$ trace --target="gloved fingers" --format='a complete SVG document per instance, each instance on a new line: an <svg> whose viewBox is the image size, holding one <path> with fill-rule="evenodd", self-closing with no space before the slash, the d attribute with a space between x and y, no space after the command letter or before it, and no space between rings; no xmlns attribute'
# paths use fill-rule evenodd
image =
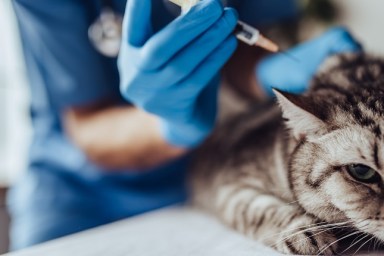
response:
<svg viewBox="0 0 384 256"><path fill-rule="evenodd" d="M219 78L217 74L204 89L189 108L192 111L185 116L183 112L182 114L183 118L179 119L180 122L164 119L164 118L160 120L160 130L163 136L170 144L188 148L194 147L200 144L209 134L213 128L216 120L217 110L217 100L219 88ZM180 109L179 105L174 107L176 113ZM194 123L194 126L187 125L192 119Z"/></svg>
<svg viewBox="0 0 384 256"><path fill-rule="evenodd" d="M213 52L216 48L220 46L233 31L237 23L237 14L235 10L231 8L226 8L222 17L207 31L185 49L178 53L162 71L163 76L167 78L167 80L172 80L177 83L187 76L207 58L209 54Z"/></svg>
<svg viewBox="0 0 384 256"><path fill-rule="evenodd" d="M140 51L141 54L139 62L139 67L144 70L155 70L166 64L173 56L189 44L212 26L216 22L219 20L223 12L223 7L220 0L202 0L187 13L177 18L161 30L150 38Z"/></svg>
<svg viewBox="0 0 384 256"><path fill-rule="evenodd" d="M182 104L190 104L190 102L195 102L198 96L201 92L218 72L222 67L228 60L235 50L237 46L237 41L235 36L231 35L204 60L201 65L197 68L187 77L181 82L176 84L164 85L162 88L156 87L155 90L166 92L170 98L177 98L179 103L178 109L183 109L184 112L188 107ZM164 102L163 105L172 104L172 102Z"/></svg>
<svg viewBox="0 0 384 256"><path fill-rule="evenodd" d="M327 33L331 39L330 45L332 45L331 51L330 54L342 53L343 52L349 52L347 51L353 52L362 50L362 46L361 45L349 32L349 31L342 27L337 27L332 29L328 32Z"/></svg>
<svg viewBox="0 0 384 256"><path fill-rule="evenodd" d="M156 95L157 91L157 86L154 86L158 79L157 74L143 74L138 70L132 69L128 74L121 76L120 91L123 96L129 101L134 102L138 97L140 100L140 102L146 102L150 100L153 95ZM140 103L136 102L136 106L140 106Z"/></svg>
<svg viewBox="0 0 384 256"><path fill-rule="evenodd" d="M197 99L195 103L195 110L193 114L194 117L198 123L203 132L209 133L213 126L216 120L217 110L218 106L219 88L220 88L219 84L220 80L217 74L208 85L202 90Z"/></svg>
<svg viewBox="0 0 384 256"><path fill-rule="evenodd" d="M333 54L350 51L357 51L361 50L361 46L352 36L346 29L341 27L337 27L329 30L320 36L316 38L301 44L289 50L288 52L299 59L302 58L303 62L306 62L305 58L311 57L312 61L315 60L321 62L327 57Z"/></svg>
<svg viewBox="0 0 384 256"><path fill-rule="evenodd" d="M160 132L165 140L170 144L178 147L187 148L192 148L196 147L201 144L203 140L209 135L203 131L197 126L192 126L180 123L177 123L164 119L159 118L159 128Z"/></svg>
<svg viewBox="0 0 384 256"><path fill-rule="evenodd" d="M237 45L237 41L236 36L230 35L219 47L206 58L198 68L179 85L177 85L180 89L193 90L195 93L200 91L204 88L226 63L232 55L236 49Z"/></svg>
<svg viewBox="0 0 384 256"><path fill-rule="evenodd" d="M130 0L127 4L124 17L123 26L123 43L126 43L134 47L141 47L150 37L152 32L151 17L151 0Z"/></svg>

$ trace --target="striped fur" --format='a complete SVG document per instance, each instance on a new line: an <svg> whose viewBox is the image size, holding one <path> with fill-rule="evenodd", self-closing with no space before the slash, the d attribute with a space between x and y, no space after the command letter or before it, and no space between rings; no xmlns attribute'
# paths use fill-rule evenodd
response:
<svg viewBox="0 0 384 256"><path fill-rule="evenodd" d="M239 231L284 253L299 254L333 254L338 247L336 230L340 228L351 228L356 231L348 235L367 233L380 240L384 240L384 182L369 184L358 182L347 173L345 166L349 164L363 164L375 169L382 177L384 173L384 61L361 53L337 55L328 59L313 80L309 91L303 95L296 95L275 91L283 112L274 104L266 104L253 109L219 127L208 141L198 151L192 171L192 183L194 204L207 210L219 217L222 221Z"/></svg>

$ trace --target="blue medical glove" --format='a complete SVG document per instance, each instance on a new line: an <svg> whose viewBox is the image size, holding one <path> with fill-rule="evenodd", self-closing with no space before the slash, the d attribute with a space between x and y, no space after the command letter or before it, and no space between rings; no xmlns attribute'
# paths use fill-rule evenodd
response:
<svg viewBox="0 0 384 256"><path fill-rule="evenodd" d="M218 72L227 61L234 51L237 45L236 39L232 34L237 22L237 15L234 9L228 8L224 9L219 0L204 0L200 2L184 15L180 16L156 33L152 33L151 18L151 0L129 0L127 6L123 27L123 41L118 60L118 64L121 81L120 87L122 95L137 107L155 115L159 118L159 128L166 141L173 145L184 147L193 147L201 143L213 128L216 116L218 85Z"/></svg>
<svg viewBox="0 0 384 256"><path fill-rule="evenodd" d="M271 88L275 88L290 92L297 93L303 92L309 85L310 81L323 61L328 57L336 53L347 52L360 51L362 46L343 28L338 27L329 30L321 36L317 38L297 46L287 51L287 54L293 56L297 61L283 54L276 54L266 58L260 62L256 69L256 75L260 83L269 95L273 95Z"/></svg>

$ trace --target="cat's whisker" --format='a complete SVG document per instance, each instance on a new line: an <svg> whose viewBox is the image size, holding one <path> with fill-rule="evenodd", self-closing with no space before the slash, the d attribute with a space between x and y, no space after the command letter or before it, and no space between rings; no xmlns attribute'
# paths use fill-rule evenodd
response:
<svg viewBox="0 0 384 256"><path fill-rule="evenodd" d="M352 244L358 239L364 235L367 234L363 232L363 233L355 238L352 242Z"/></svg>
<svg viewBox="0 0 384 256"><path fill-rule="evenodd" d="M339 254L342 254L347 251L355 245L366 238L366 237L370 235L368 234L366 234L362 233L362 234L358 236L353 240L351 245L349 246L344 250ZM354 241L357 240L356 242Z"/></svg>
<svg viewBox="0 0 384 256"><path fill-rule="evenodd" d="M302 229L294 233L284 237L280 239L271 246L273 246L284 241L285 241L291 237L298 235L305 232L309 232L315 229L317 230L322 229L324 229L313 235L315 235L331 230L338 228L343 228L348 227L354 224L360 223L366 221L366 219L358 219L357 221L355 220L351 220L335 223L322 222L309 225L306 225L298 227L275 234L273 234L266 236L260 239L264 240L270 237L271 237L288 232L291 232L300 229ZM363 228L368 225L360 227ZM363 232L361 231L357 231L357 233L359 232Z"/></svg>
<svg viewBox="0 0 384 256"><path fill-rule="evenodd" d="M298 226L299 230L301 228L325 228L330 226L341 227L346 227L353 222L349 221L346 221L344 222L334 223L322 222L320 222L324 224L314 223L316 224L307 225L299 227ZM304 231L308 230L306 229L302 230ZM287 230L288 232L290 231L288 230Z"/></svg>
<svg viewBox="0 0 384 256"><path fill-rule="evenodd" d="M280 240L281 242L286 240L293 236L299 235L299 234L307 232L313 232L311 231L315 229L319 230L323 229L323 230L319 232L326 231L337 228L347 227L347 225L339 225L341 226L333 227L323 226L317 227L319 226L314 227L310 227L310 228L299 231L295 233L289 235L285 237Z"/></svg>
<svg viewBox="0 0 384 256"><path fill-rule="evenodd" d="M373 246L373 249L374 251L377 241L376 237L374 237L372 242L370 243L368 249L368 253L371 249L371 246Z"/></svg>
<svg viewBox="0 0 384 256"><path fill-rule="evenodd" d="M267 236L262 236L261 239L265 239L276 236L277 235L279 235L283 233L290 232L301 229L306 228L317 227L319 224L319 223L314 223L315 224L305 225L301 226L290 229L286 229L282 232L274 233ZM329 225L329 223L325 222L320 222L320 225L321 224L325 224Z"/></svg>
<svg viewBox="0 0 384 256"><path fill-rule="evenodd" d="M375 241L374 245L373 250L376 250L378 247L383 245L383 241L382 241L376 237L375 236Z"/></svg>
<svg viewBox="0 0 384 256"><path fill-rule="evenodd" d="M359 252L360 249L366 244L374 238L375 237L372 237L365 242L355 251L353 255L354 255L358 252Z"/></svg>
<svg viewBox="0 0 384 256"><path fill-rule="evenodd" d="M378 247L383 246L383 241L382 240L377 238L378 237L374 237L376 238L376 246Z"/></svg>
<svg viewBox="0 0 384 256"><path fill-rule="evenodd" d="M369 225L367 223L366 225L361 227L362 228L359 228L363 230L356 230L356 231L346 235L346 236L343 237L335 241L324 248L320 251L318 255L322 254L325 250L334 244L349 237L357 234L361 233L365 234L364 233L363 229L367 226ZM359 222L360 223L366 220L367 219L363 219L359 220Z"/></svg>
<svg viewBox="0 0 384 256"><path fill-rule="evenodd" d="M325 228L325 229L313 234L313 235L307 237L310 238L311 238L325 232L338 228L342 228L340 227L332 227L330 228ZM300 242L306 239L307 238L301 238L303 239L298 239L300 240L296 241L293 243L291 244L295 244ZM308 232L307 230L306 232Z"/></svg>
<svg viewBox="0 0 384 256"><path fill-rule="evenodd" d="M299 231L284 237L278 240L275 244L283 242L292 237L300 234L303 233L312 231L314 229L322 229L330 227L331 229L336 228L348 227L348 225L350 221L346 222L342 222L335 225L336 224L329 224L319 225L315 224L315 226L312 226L310 227ZM287 232L288 231L284 231L283 233ZM326 229L325 231L327 231Z"/></svg>
<svg viewBox="0 0 384 256"><path fill-rule="evenodd" d="M326 250L333 245L351 236L361 233L361 231L357 231L353 232L344 236L344 237L338 239L321 249L319 253L318 254L318 255L322 255L325 250Z"/></svg>

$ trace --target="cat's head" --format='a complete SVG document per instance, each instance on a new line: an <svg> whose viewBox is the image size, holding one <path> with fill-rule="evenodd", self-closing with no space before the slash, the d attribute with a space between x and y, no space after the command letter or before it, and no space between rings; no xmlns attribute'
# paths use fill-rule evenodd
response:
<svg viewBox="0 0 384 256"><path fill-rule="evenodd" d="M297 145L290 162L290 180L292 189L300 205L308 212L327 222L342 222L384 240L384 61L361 54L350 54L333 57L313 80L311 89L305 95L296 95L275 90L276 95L282 109L286 124L292 135L297 140Z"/></svg>

